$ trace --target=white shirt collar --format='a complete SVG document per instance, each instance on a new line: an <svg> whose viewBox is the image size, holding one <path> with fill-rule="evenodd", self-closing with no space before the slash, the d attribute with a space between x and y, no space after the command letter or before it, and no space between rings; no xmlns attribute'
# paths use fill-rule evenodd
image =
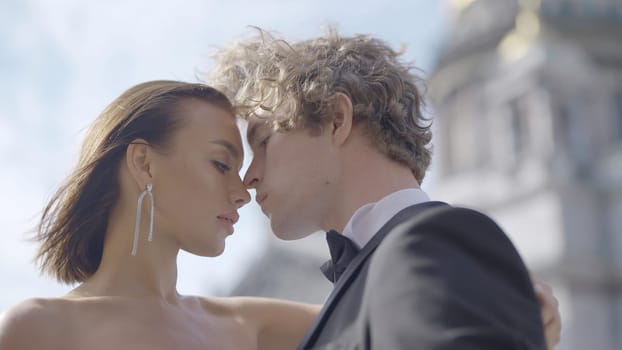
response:
<svg viewBox="0 0 622 350"><path fill-rule="evenodd" d="M364 205L355 212L346 225L342 234L354 241L360 248L364 247L380 229L385 224L400 211L410 206L421 203L426 202L430 200L426 193L420 189L416 188L408 188L394 192L384 197L377 202L372 202Z"/></svg>

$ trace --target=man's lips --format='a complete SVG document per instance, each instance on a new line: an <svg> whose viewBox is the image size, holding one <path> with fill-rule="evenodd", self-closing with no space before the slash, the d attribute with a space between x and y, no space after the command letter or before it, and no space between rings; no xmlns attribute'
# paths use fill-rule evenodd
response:
<svg viewBox="0 0 622 350"><path fill-rule="evenodd" d="M258 193L256 196L256 202L260 205L265 201L268 196L268 194L266 193Z"/></svg>

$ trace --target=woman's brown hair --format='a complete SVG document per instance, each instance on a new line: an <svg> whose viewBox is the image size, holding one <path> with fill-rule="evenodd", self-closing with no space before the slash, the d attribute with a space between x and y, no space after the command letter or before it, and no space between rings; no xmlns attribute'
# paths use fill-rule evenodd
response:
<svg viewBox="0 0 622 350"><path fill-rule="evenodd" d="M129 144L138 139L143 139L153 147L165 148L171 134L183 124L183 119L178 116L178 105L185 99L199 99L234 112L229 100L217 90L206 85L172 81L152 81L137 85L127 90L107 107L96 120L87 133L81 151L77 166L53 196L45 208L38 226L35 239L42 243L35 257L42 271L50 274L60 281L67 283L82 282L94 274L100 264L109 214L119 195L117 170Z"/></svg>

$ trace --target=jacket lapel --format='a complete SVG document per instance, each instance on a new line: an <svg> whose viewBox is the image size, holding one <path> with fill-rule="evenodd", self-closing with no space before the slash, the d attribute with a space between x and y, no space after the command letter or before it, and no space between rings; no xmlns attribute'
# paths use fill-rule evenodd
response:
<svg viewBox="0 0 622 350"><path fill-rule="evenodd" d="M414 216L428 208L438 207L447 204L443 202L431 201L408 207L400 211L385 224L362 249L355 257L334 286L333 290L326 301L320 313L316 318L297 349L306 349L309 343L314 344L328 318L336 306L338 301L352 283L357 275L359 270L363 267L363 264L375 250L389 232L397 225L405 220Z"/></svg>

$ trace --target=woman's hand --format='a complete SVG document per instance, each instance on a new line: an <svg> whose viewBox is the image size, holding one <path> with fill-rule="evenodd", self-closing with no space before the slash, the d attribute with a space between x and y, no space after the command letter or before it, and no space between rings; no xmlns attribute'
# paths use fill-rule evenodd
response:
<svg viewBox="0 0 622 350"><path fill-rule="evenodd" d="M541 313L544 325L547 346L549 350L553 349L560 341L562 323L561 322L561 316L559 310L559 305L558 301L554 295L551 287L543 281L537 278L532 276L535 292L541 307Z"/></svg>

